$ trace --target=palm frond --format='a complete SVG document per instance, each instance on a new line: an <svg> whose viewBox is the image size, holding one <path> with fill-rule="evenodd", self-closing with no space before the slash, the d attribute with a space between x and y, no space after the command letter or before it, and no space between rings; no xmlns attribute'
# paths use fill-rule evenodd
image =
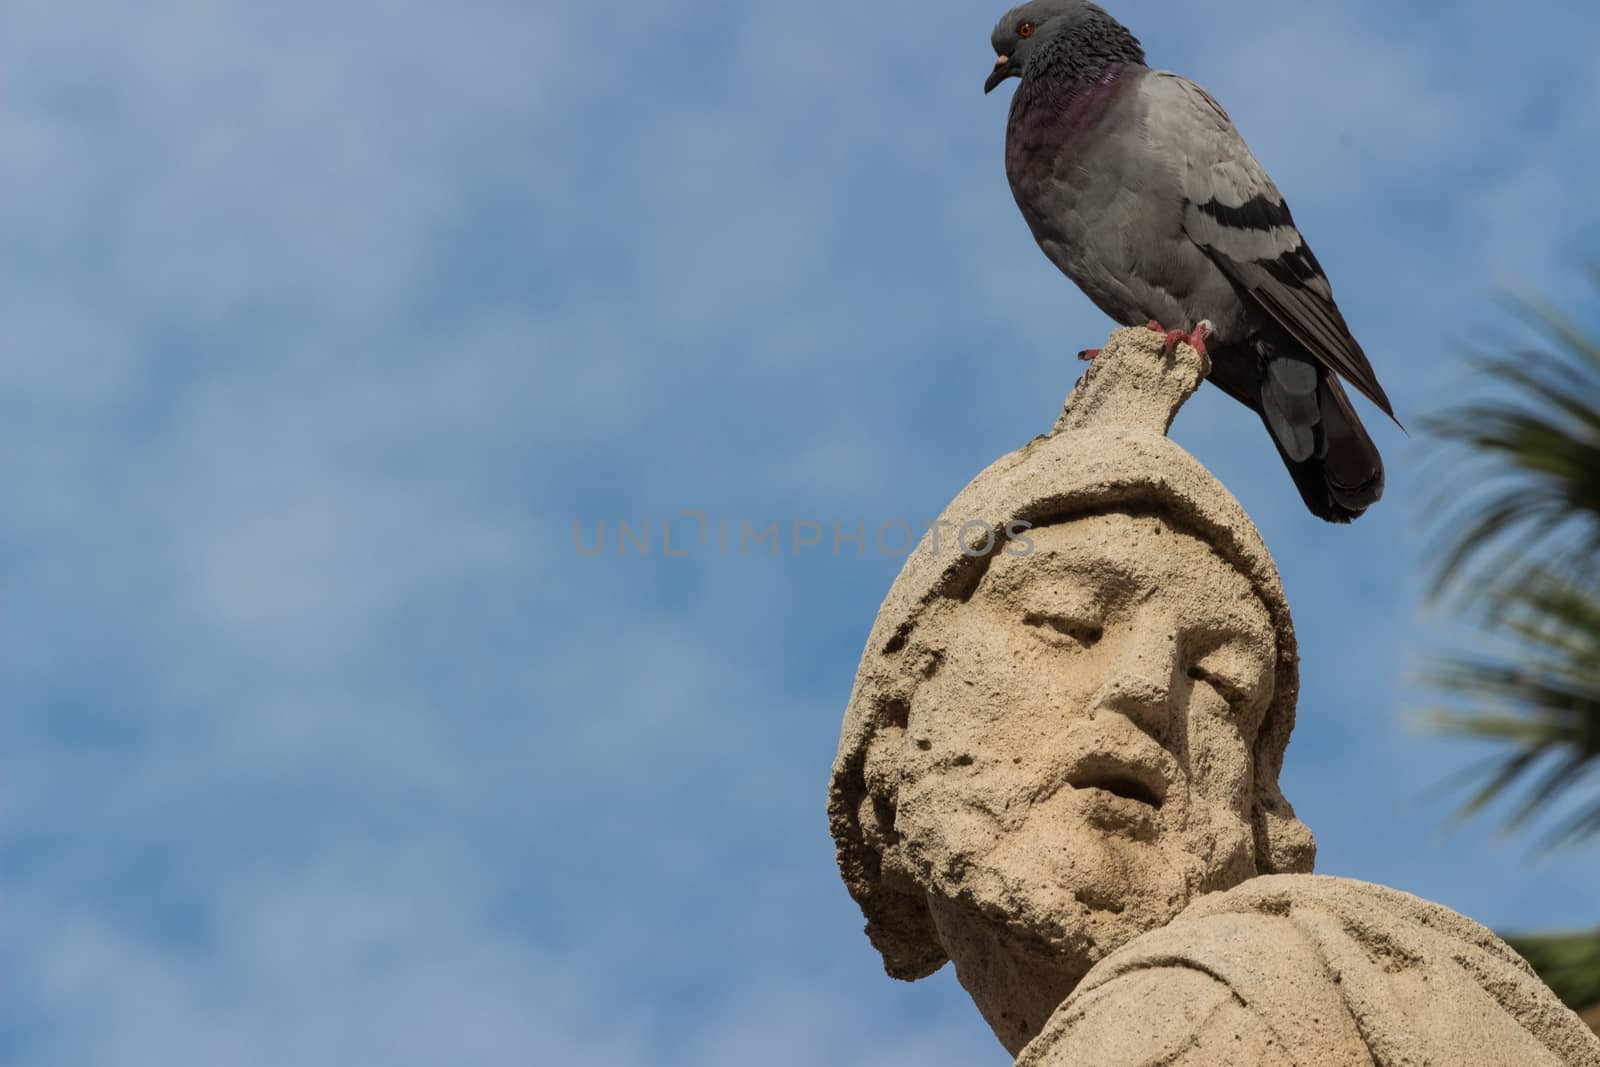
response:
<svg viewBox="0 0 1600 1067"><path fill-rule="evenodd" d="M1546 555L1545 568L1591 574L1600 540L1600 344L1562 314L1526 299L1516 306L1555 344L1553 348L1526 348L1509 357L1479 355L1472 362L1477 380L1494 386L1494 394L1455 407L1423 421L1423 432L1461 457L1450 475L1441 482L1439 498L1457 503L1458 521L1443 525L1431 594L1438 598L1453 590L1466 603L1495 600L1521 582L1521 568L1512 561L1516 553Z"/></svg>
<svg viewBox="0 0 1600 1067"><path fill-rule="evenodd" d="M1545 335L1549 346L1496 357L1479 356L1474 363L1478 380L1492 391L1425 420L1422 429L1455 460L1439 483L1439 521L1431 596L1460 605L1483 630L1486 646L1433 660L1424 680L1448 702L1425 720L1439 732L1494 742L1500 753L1469 769L1475 787L1458 811L1466 819L1503 800L1509 803L1503 826L1519 831L1567 798L1579 799L1544 839L1548 848L1600 836L1600 665L1600 340L1590 337L1569 318L1532 300L1523 300L1517 310Z"/></svg>

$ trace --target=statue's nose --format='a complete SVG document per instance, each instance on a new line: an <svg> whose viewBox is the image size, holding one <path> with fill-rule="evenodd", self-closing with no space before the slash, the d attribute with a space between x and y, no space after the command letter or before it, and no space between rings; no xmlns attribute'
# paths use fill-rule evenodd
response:
<svg viewBox="0 0 1600 1067"><path fill-rule="evenodd" d="M1116 655L1112 669L1092 702L1096 711L1109 711L1124 715L1142 730L1159 742L1165 742L1171 723L1171 696L1176 657L1176 642L1171 639L1148 634L1143 636L1131 635Z"/></svg>

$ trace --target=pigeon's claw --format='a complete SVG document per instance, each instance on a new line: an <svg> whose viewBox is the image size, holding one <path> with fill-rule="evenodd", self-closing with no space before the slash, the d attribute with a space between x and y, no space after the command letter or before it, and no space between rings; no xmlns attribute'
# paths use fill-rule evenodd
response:
<svg viewBox="0 0 1600 1067"><path fill-rule="evenodd" d="M1207 357L1206 340L1214 329L1208 320L1202 320L1190 333L1179 329L1166 329L1159 321L1151 320L1146 327L1165 336L1163 355L1169 355L1180 343L1186 343L1202 357Z"/></svg>
<svg viewBox="0 0 1600 1067"><path fill-rule="evenodd" d="M1082 350L1078 354L1078 358L1083 361L1092 361L1100 355L1102 349L1095 348Z"/></svg>
<svg viewBox="0 0 1600 1067"><path fill-rule="evenodd" d="M1147 324L1147 328L1157 333L1164 335L1165 339L1163 354L1169 356L1176 345L1188 337L1182 330L1169 330L1157 320L1150 320Z"/></svg>

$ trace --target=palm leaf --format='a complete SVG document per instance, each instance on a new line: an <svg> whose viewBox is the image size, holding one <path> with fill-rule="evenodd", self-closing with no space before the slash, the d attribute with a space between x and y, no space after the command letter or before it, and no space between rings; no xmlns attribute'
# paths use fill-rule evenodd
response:
<svg viewBox="0 0 1600 1067"><path fill-rule="evenodd" d="M1508 549L1529 559L1548 551L1545 568L1591 574L1600 544L1600 343L1586 336L1568 317L1525 299L1516 307L1556 344L1551 349L1527 348L1510 357L1478 355L1472 362L1476 381L1493 385L1495 394L1459 405L1424 421L1423 432L1455 452L1460 461L1442 482L1439 499L1457 502L1459 520L1444 526L1432 590L1436 598L1453 589L1466 602L1494 600L1521 581L1521 569L1508 558Z"/></svg>
<svg viewBox="0 0 1600 1067"><path fill-rule="evenodd" d="M1478 381L1490 390L1424 421L1423 429L1451 463L1441 480L1432 597L1459 605L1484 633L1484 645L1432 661L1424 679L1449 702L1427 719L1436 731L1494 742L1502 751L1467 772L1475 787L1460 808L1458 818L1470 818L1499 801L1508 801L1505 829L1520 830L1563 801L1577 800L1544 840L1551 848L1600 835L1600 614L1600 346L1569 318L1532 300L1523 300L1517 310L1544 334L1547 344L1504 357L1478 356L1473 362Z"/></svg>

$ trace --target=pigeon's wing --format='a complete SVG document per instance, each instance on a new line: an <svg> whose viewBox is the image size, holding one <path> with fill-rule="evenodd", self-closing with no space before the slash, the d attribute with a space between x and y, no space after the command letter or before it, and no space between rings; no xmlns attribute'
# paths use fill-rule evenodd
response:
<svg viewBox="0 0 1600 1067"><path fill-rule="evenodd" d="M1142 90L1150 96L1147 122L1158 144L1182 147L1183 155L1184 231L1235 283L1325 366L1342 376L1393 418L1393 409L1371 365L1337 307L1326 275L1298 230L1283 197L1249 149L1222 107L1204 90L1178 75L1160 71L1145 79Z"/></svg>

